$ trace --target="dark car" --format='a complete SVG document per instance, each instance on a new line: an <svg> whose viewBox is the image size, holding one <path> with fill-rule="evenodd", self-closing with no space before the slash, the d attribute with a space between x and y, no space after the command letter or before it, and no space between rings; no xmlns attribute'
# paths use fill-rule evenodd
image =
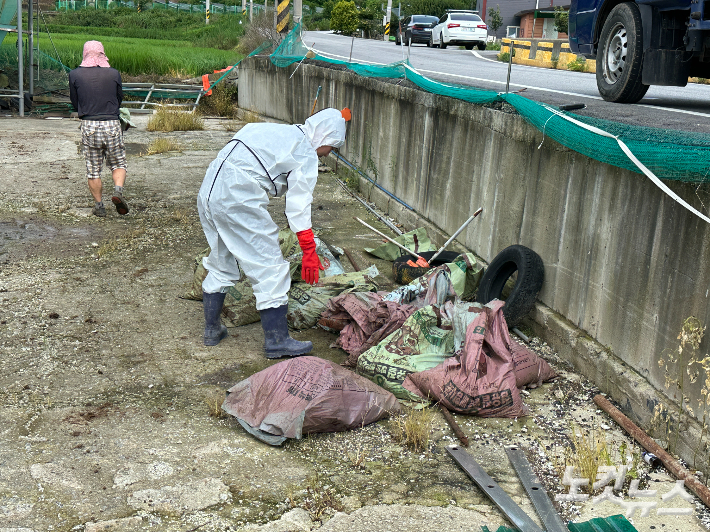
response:
<svg viewBox="0 0 710 532"><path fill-rule="evenodd" d="M426 15L411 15L403 18L400 23L396 36L396 44L400 45L403 41L406 47L411 43L421 43L426 44L430 42L432 29L439 21L438 17Z"/></svg>

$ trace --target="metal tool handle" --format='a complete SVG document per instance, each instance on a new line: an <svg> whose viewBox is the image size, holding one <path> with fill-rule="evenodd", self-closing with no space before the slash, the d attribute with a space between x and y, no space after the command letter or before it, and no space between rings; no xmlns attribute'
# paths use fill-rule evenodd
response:
<svg viewBox="0 0 710 532"><path fill-rule="evenodd" d="M410 254L420 259L427 260L425 259L394 240L388 237L376 229L372 227L357 217L353 218L366 227L387 240L405 251Z"/></svg>
<svg viewBox="0 0 710 532"><path fill-rule="evenodd" d="M428 261L431 264L445 249L466 227L470 222L482 212L482 208L479 208L449 239Z"/></svg>

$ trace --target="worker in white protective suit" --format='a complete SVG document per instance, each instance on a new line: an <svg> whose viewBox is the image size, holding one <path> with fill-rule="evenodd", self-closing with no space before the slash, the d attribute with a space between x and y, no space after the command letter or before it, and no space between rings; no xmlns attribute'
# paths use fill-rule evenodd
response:
<svg viewBox="0 0 710 532"><path fill-rule="evenodd" d="M204 232L211 249L203 264L208 273L202 285L205 320L204 345L216 345L228 334L220 316L226 292L240 278L239 265L251 282L265 337L265 353L268 358L304 355L312 350L312 342L301 342L289 337L286 318L290 285L289 264L283 259L278 240L279 229L267 211L269 196L286 196L285 212L290 227L296 234L303 252L302 279L311 284L317 283L322 266L318 257L311 225L311 205L318 174L318 159L345 144L346 120L350 118L350 111L327 108L309 117L303 125L286 125L263 123L249 124L242 128L222 150L208 168L198 196L198 209Z"/></svg>

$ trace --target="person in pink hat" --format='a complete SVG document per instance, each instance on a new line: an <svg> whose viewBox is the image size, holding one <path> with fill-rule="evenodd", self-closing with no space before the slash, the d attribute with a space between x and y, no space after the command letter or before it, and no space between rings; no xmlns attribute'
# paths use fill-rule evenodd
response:
<svg viewBox="0 0 710 532"><path fill-rule="evenodd" d="M83 50L83 60L79 67L69 73L70 98L81 120L82 151L86 161L88 187L95 201L92 213L100 217L106 217L106 210L102 200L102 189L101 172L104 159L111 171L114 184L114 192L111 198L119 215L126 215L130 210L123 196L123 188L126 176L126 167L125 147L119 117L119 109L123 96L120 72L110 66L102 44L98 41L86 41Z"/></svg>

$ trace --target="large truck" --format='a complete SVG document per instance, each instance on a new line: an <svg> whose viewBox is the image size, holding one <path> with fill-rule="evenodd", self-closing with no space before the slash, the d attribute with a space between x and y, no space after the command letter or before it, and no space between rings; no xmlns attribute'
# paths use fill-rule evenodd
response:
<svg viewBox="0 0 710 532"><path fill-rule="evenodd" d="M573 52L588 59L596 59L596 76L598 89L605 101L634 103L643 98L650 85L686 86L689 77L710 78L710 0L572 0L569 15L569 35L570 47Z"/></svg>

